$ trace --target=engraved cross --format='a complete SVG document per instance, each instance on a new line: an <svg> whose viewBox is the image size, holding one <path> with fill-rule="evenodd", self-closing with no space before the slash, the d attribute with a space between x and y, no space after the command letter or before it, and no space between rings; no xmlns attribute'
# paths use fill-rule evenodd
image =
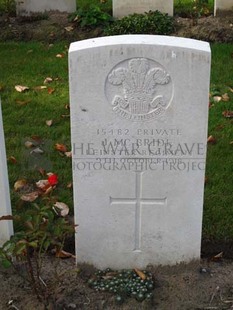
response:
<svg viewBox="0 0 233 310"><path fill-rule="evenodd" d="M134 204L135 206L135 223L134 236L135 240L134 251L136 252L140 252L141 244L141 220L142 206L147 205L166 205L167 201L167 198L142 198L142 172L136 172L136 197L134 198L114 198L110 197L110 204L113 205L125 205Z"/></svg>

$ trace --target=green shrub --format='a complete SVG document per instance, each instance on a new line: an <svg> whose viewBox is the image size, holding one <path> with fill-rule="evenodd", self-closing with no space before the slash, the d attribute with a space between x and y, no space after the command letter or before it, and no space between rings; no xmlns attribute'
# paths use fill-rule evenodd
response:
<svg viewBox="0 0 233 310"><path fill-rule="evenodd" d="M92 28L100 26L105 26L110 23L113 19L112 16L107 13L103 11L102 11L100 7L95 5L92 5L88 8L82 8L78 9L75 13L70 16L70 19L79 24L81 28Z"/></svg>
<svg viewBox="0 0 233 310"><path fill-rule="evenodd" d="M5 13L11 15L15 15L16 11L16 5L15 0L0 0L0 15Z"/></svg>
<svg viewBox="0 0 233 310"><path fill-rule="evenodd" d="M143 14L133 14L125 17L119 20L117 20L105 30L105 35L111 35L132 34L152 34L167 35L171 33L174 29L173 18L169 16L158 11L150 11Z"/></svg>

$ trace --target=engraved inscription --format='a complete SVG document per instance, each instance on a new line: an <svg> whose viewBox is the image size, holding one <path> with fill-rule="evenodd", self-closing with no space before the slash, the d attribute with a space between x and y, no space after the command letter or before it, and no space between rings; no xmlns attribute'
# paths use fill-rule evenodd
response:
<svg viewBox="0 0 233 310"><path fill-rule="evenodd" d="M134 241L134 249L133 251L137 252L141 252L141 220L142 206L147 205L165 205L167 202L167 198L142 198L142 172L136 172L136 177L135 194L136 192L135 198L114 198L110 197L110 204L113 205L124 205L131 204L135 205L135 222Z"/></svg>
<svg viewBox="0 0 233 310"><path fill-rule="evenodd" d="M154 61L144 58L133 58L117 65L108 75L106 85L106 95L108 99L113 107L113 111L121 117L135 121L142 121L154 119L166 110L170 102L172 91L171 78L169 74L161 65Z"/></svg>

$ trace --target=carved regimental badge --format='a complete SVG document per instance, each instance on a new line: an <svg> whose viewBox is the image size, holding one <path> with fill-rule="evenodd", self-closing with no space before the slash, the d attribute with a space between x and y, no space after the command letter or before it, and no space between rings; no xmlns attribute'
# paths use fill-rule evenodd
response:
<svg viewBox="0 0 233 310"><path fill-rule="evenodd" d="M144 58L134 58L120 63L108 74L106 82L106 95L112 106L115 113L124 118L135 121L144 121L153 119L157 117L167 109L172 97L172 84L170 75L160 64L152 60Z"/></svg>

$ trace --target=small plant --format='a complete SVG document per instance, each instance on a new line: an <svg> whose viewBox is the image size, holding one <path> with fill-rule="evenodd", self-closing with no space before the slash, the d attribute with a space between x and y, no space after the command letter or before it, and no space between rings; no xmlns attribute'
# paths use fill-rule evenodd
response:
<svg viewBox="0 0 233 310"><path fill-rule="evenodd" d="M3 13L5 13L9 15L15 15L16 9L16 5L15 0L1 0L0 3L0 14Z"/></svg>
<svg viewBox="0 0 233 310"><path fill-rule="evenodd" d="M119 20L114 21L112 25L105 30L105 35L112 35L133 34L152 34L167 35L171 33L174 29L173 18L169 16L158 11L150 11L143 14L133 14L125 17Z"/></svg>
<svg viewBox="0 0 233 310"><path fill-rule="evenodd" d="M60 215L55 209L56 203L52 207L50 199L49 202L46 206L40 206L35 204L28 206L20 215L10 216L2 216L0 220L14 220L20 229L0 248L0 261L2 265L6 267L13 266L16 271L29 283L39 301L45 305L45 309L50 304L54 303L55 287L51 287L43 279L42 270L42 266L44 255L49 249L54 249L57 257L63 256L67 252L62 251L65 239L74 233L74 226L70 224L66 218Z"/></svg>
<svg viewBox="0 0 233 310"><path fill-rule="evenodd" d="M137 269L131 270L114 271L108 268L102 271L98 270L88 281L88 285L92 288L97 291L103 291L111 293L115 295L115 301L120 304L124 302L126 299L131 297L136 299L137 301L141 302L146 299L149 300L151 299L153 295L152 291L154 290L154 282L153 277L151 273L147 271L141 271Z"/></svg>
<svg viewBox="0 0 233 310"><path fill-rule="evenodd" d="M107 13L103 11L102 11L100 7L95 5L92 5L88 8L81 8L75 13L70 16L70 19L77 23L82 28L92 28L100 26L105 26L112 22L113 20L112 16Z"/></svg>

